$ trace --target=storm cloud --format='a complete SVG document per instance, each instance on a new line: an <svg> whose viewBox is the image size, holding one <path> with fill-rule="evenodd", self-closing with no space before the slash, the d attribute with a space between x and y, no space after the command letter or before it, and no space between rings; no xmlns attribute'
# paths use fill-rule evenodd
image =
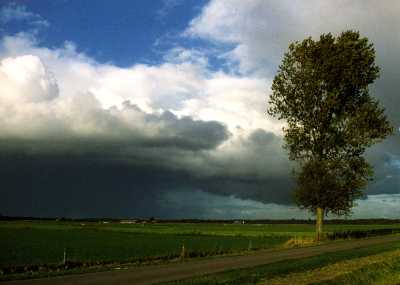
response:
<svg viewBox="0 0 400 285"><path fill-rule="evenodd" d="M398 194L400 185L400 140L398 132L400 117L397 107L400 103L398 94L400 37L396 37L399 20L400 7L397 1L340 1L325 3L318 1L230 1L210 1L191 22L181 36L218 45L213 55L224 61L225 69L214 70L208 63L209 52L179 46L167 51L160 64L135 64L129 67L120 67L110 63L102 63L79 51L74 43L68 41L58 47L43 47L35 34L23 32L1 37L0 43L0 172L2 181L0 205L1 214L84 217L104 216L117 217L236 217L241 216L261 218L269 213L260 209L265 205L271 209L271 217L308 216L293 209L293 181L291 173L293 166L282 147L282 130L283 123L266 115L268 97L273 76L289 42L328 32L338 33L346 29L358 30L375 44L381 77L371 88L371 92L383 105L396 131L392 137L369 150L366 155L375 168L375 181L369 185L366 194ZM359 203L367 205L368 198Z"/></svg>
<svg viewBox="0 0 400 285"><path fill-rule="evenodd" d="M225 122L213 120L203 120L182 114L178 115L168 110L145 111L127 99L116 105L104 108L90 87L79 93L69 92L60 87L56 76L38 55L4 57L0 65L0 98L3 118L0 122L1 135L0 154L2 158L0 168L4 185L3 212L14 214L16 205L20 214L28 215L32 213L43 216L61 215L66 216L137 215L162 215L162 205L147 207L162 199L164 191L204 191L226 196L233 195L240 198L280 203L290 202L288 174L288 161L284 155L275 155L280 152L281 137L259 128L249 132L237 126L231 131ZM260 154L271 153L260 160ZM121 207L110 206L121 203Z"/></svg>

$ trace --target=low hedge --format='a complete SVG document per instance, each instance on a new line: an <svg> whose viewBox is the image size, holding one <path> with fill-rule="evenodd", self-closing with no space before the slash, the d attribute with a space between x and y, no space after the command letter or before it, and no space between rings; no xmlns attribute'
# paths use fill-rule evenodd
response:
<svg viewBox="0 0 400 285"><path fill-rule="evenodd" d="M384 228L380 229L360 230L353 230L339 231L327 234L327 238L331 240L341 239L354 238L364 238L368 237L393 234L400 233L400 228Z"/></svg>

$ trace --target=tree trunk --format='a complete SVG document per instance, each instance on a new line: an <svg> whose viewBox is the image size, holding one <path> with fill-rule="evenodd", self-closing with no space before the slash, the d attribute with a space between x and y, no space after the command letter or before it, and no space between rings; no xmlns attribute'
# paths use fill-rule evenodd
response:
<svg viewBox="0 0 400 285"><path fill-rule="evenodd" d="M316 240L319 241L323 238L323 227L322 229L323 224L324 212L322 208L320 207L319 206L316 210Z"/></svg>

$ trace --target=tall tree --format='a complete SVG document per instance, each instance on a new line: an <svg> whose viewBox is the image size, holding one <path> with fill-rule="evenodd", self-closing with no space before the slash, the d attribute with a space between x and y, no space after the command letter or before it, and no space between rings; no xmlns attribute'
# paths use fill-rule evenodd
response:
<svg viewBox="0 0 400 285"><path fill-rule="evenodd" d="M360 37L359 33L354 31L346 31L335 37L331 34L322 34L318 41L311 38L290 44L272 84L272 94L269 99L268 114L287 121L284 130L285 147L288 151L290 159L298 162L296 200L299 206L315 213L317 217L316 237L321 239L323 216L329 213L344 214L351 210L354 200L362 195L362 191L373 174L372 168L362 156L367 147L383 139L393 131L377 99L370 96L368 86L379 77L379 68L375 63L375 50L366 37Z"/></svg>

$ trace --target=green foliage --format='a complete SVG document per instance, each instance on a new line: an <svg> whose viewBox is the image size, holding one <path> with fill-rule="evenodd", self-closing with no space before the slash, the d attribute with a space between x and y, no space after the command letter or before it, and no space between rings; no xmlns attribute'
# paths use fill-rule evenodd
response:
<svg viewBox="0 0 400 285"><path fill-rule="evenodd" d="M362 190L372 176L372 169L362 156L367 147L383 139L393 131L384 113L384 109L380 107L377 100L369 95L368 87L379 75L379 67L375 65L375 50L366 38L361 38L358 32L345 31L336 38L329 33L321 35L318 41L308 38L301 42L291 43L272 85L272 95L270 96L268 114L287 121L287 125L284 129L285 147L288 151L290 159L298 161L301 169L296 174L298 185L296 193L296 201L302 207L314 211L318 207L324 208L325 213L345 214L349 212L355 199L362 195Z"/></svg>
<svg viewBox="0 0 400 285"><path fill-rule="evenodd" d="M352 208L354 200L362 196L362 189L366 186L367 182L372 174L372 170L370 166L363 157L352 157L347 159L339 159L311 160L303 164L301 170L296 174L297 182L297 188L295 193L295 197L301 207L315 211L316 207L320 207L329 211L337 215L345 214Z"/></svg>

